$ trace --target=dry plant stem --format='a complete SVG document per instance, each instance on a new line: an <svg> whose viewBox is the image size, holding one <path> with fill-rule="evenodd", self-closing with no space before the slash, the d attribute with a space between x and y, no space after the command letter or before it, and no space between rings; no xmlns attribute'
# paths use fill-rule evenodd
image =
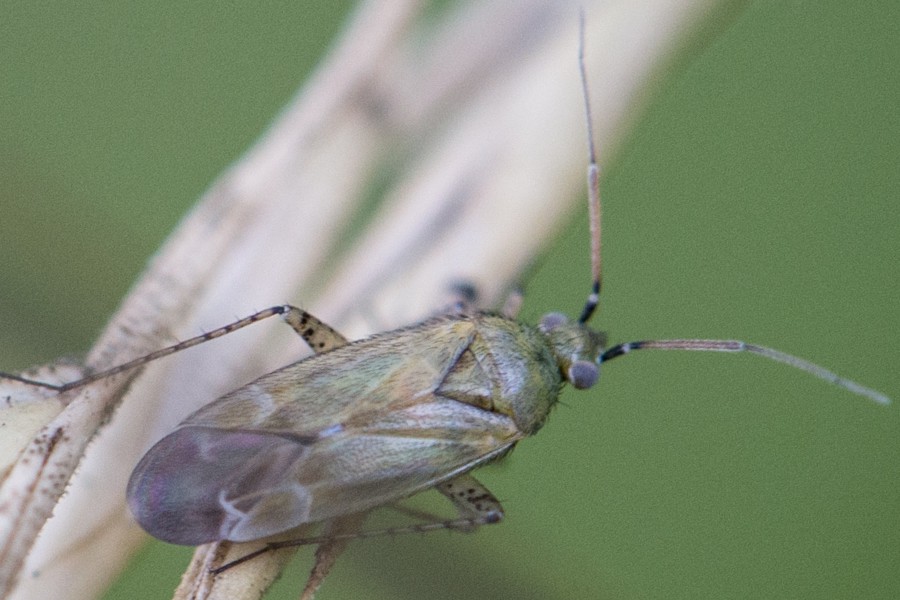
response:
<svg viewBox="0 0 900 600"><path fill-rule="evenodd" d="M196 578L184 578L173 598L209 599L220 598L252 598L262 594L275 580L291 556L295 553L295 549L264 554L259 563L214 577L210 576L210 569L229 562L255 548L259 544L233 544L229 542L220 542L197 548L188 571L197 574ZM335 52L335 57L323 67L323 82L339 78L339 74L349 72L355 76L350 80L345 80L347 90L358 94L377 68L378 62L384 61L384 56L398 41L397 36L408 23L409 11L414 5L408 4L406 11L382 12L376 3L372 3L368 10L364 9L357 15L354 25L349 27L342 43ZM370 62L355 64L359 57L366 57ZM258 170L249 168L248 173L257 174ZM322 579L328 569L329 565L323 568ZM305 102L302 95L299 102Z"/></svg>
<svg viewBox="0 0 900 600"><path fill-rule="evenodd" d="M174 595L175 599L223 599L259 598L277 577L293 556L295 549L286 549L267 553L264 560L255 565L241 565L217 575L211 574L214 569L233 560L249 550L258 548L260 544L209 544L198 548L184 575L180 584Z"/></svg>
<svg viewBox="0 0 900 600"><path fill-rule="evenodd" d="M422 48L405 41L415 3L374 3L363 5L343 39L309 85L255 148L216 182L151 263L89 355L87 363L92 370L112 366L263 307L296 299L349 337L411 321L440 306L450 281L464 279L477 283L490 303L502 297L506 288L580 202L586 158L577 65L577 10L574 3L531 0L519 3L483 2L461 10L428 37L437 41ZM64 394L65 409L30 441L0 487L0 598L8 595L20 573L40 573L40 577L22 577L14 598L92 598L104 588L140 536L123 508L125 482L141 451L198 406L260 374L300 357L300 344L287 331L261 325L239 334L239 343L215 342L149 366L143 371ZM630 1L583 3L588 17L588 51L598 142L609 149L642 84L682 31L714 3L710 0ZM389 144L391 127L420 137L422 161L388 195L383 207L336 269L322 260L343 233L342 226L363 196L369 173ZM198 549L177 598L259 598L293 550L274 552L213 579L207 569L245 554L246 547L215 543ZM110 415L134 377L127 399L90 448L62 503L56 504L87 444ZM446 62L458 40L473 37L492 43L470 44L465 61ZM51 510L53 515L22 572L23 561ZM327 282L311 306L310 284L315 281ZM408 90L416 80L430 85L426 90ZM446 85L446 80L463 84L463 91Z"/></svg>
<svg viewBox="0 0 900 600"><path fill-rule="evenodd" d="M310 152L310 139L327 127L322 121L339 119L353 103L362 74L370 74L384 47L393 43L410 18L413 3L393 3L390 10L378 10L357 27L351 43L325 67L319 81L312 82L307 101L288 111L269 137L240 164L218 182L173 235L128 296L86 361L95 370L112 366L165 345L193 319L216 282L228 277L229 265L222 260L250 242L255 226L264 230L270 221L289 210L295 199L286 181L296 161ZM15 584L29 549L60 497L87 444L121 399L127 383L138 375L137 371L63 395L67 408L41 430L23 451L0 489L4 510L0 517L0 596L7 596ZM103 568L77 571L67 560L82 561L83 553L70 551L89 539L110 534L109 521L98 521L79 537L77 526L46 529L39 545L26 572L41 571L40 579L24 580L15 597L48 597L55 586L67 597L93 597L118 569L105 576L72 580L71 572L102 574ZM99 464L100 480L117 471L125 477L112 477L115 512L106 518L121 524L123 481L137 457L141 435L130 433L120 443L131 437L135 455L118 468ZM68 516L80 521L105 514L97 509L97 491L88 491L81 499L90 510L70 509ZM120 546L113 556L98 558L99 563L118 565L125 555ZM134 389L134 395L145 398L161 392L157 383L154 390ZM328 240L306 235L308 243L328 247ZM273 186L282 190L280 202L272 200ZM66 502L77 504L77 486ZM333 212L342 204L335 202L322 207ZM146 423L147 418L133 416L135 424ZM318 222L341 221L320 215ZM133 524L125 535L135 540ZM116 459L120 454L100 458ZM150 400L142 409L152 408Z"/></svg>

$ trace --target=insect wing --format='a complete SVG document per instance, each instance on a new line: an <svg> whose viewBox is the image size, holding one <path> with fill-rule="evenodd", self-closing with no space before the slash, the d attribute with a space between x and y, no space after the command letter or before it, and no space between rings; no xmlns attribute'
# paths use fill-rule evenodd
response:
<svg viewBox="0 0 900 600"><path fill-rule="evenodd" d="M292 486L286 475L311 448L293 439L286 439L270 432L256 432L249 430L226 430L192 426L178 429L164 438L147 453L136 468L129 483L127 495L131 511L141 526L155 537L171 543L193 545L229 538L228 534L250 518L260 530L273 532L285 528L277 525L292 515L303 514L309 495L299 486Z"/></svg>
<svg viewBox="0 0 900 600"><path fill-rule="evenodd" d="M247 541L267 537L303 524L370 509L414 494L503 453L522 436L510 418L433 393L472 342L475 326L466 320L441 320L348 345L273 372L201 409L149 451L135 470L127 490L130 506L139 523L154 536L170 542L192 545L218 540Z"/></svg>

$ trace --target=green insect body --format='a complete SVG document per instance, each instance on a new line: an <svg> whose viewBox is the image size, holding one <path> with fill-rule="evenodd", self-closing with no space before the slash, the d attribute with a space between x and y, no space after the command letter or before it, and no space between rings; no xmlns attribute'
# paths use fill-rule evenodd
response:
<svg viewBox="0 0 900 600"><path fill-rule="evenodd" d="M198 410L152 448L133 471L127 493L129 506L142 527L157 538L174 543L196 545L218 540L247 541L269 537L303 525L370 510L399 500L452 479L507 453L519 440L535 433L544 423L566 380L584 388L594 383L604 338L584 325L549 315L538 328L496 315L474 314L441 317L341 346L274 371Z"/></svg>

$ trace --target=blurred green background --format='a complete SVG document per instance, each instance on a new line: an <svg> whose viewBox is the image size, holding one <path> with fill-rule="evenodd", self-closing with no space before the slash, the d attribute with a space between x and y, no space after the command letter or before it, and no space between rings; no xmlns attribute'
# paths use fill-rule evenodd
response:
<svg viewBox="0 0 900 600"><path fill-rule="evenodd" d="M440 534L363 541L353 544L322 589L319 598L900 598L900 422L897 405L881 408L784 367L753 358L649 353L608 364L600 386L588 393L568 392L544 432L521 445L504 466L484 469L480 477L506 504L507 522L474 535ZM896 43L900 6L896 1L751 2L743 12L712 15L715 40L693 45L659 82L649 105L621 150L605 164L605 293L599 323L616 341L663 337L740 337L808 357L900 399L898 291L900 224L900 44ZM0 105L0 367L10 371L66 354L82 354L154 250L203 189L255 139L322 55L349 4L273 3L264 8L195 1L188 9L160 4L82 2L75 5L6 2L2 7ZM581 215L528 283L526 320L553 308L574 313L584 299L588 261L586 225ZM152 542L108 598L167 598L177 581L191 550ZM272 598L296 598L309 568L309 552L282 579Z"/></svg>

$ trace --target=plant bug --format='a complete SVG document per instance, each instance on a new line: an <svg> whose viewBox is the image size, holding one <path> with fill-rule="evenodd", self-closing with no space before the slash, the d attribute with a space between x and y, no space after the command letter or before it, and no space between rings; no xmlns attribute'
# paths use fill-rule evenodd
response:
<svg viewBox="0 0 900 600"><path fill-rule="evenodd" d="M565 380L580 388L590 388L598 378L598 364L638 349L672 349L733 352L746 351L785 362L881 402L886 398L811 364L773 350L731 341L679 340L624 343L605 350L603 338L588 327L600 290L600 211L592 211L594 288L579 318L574 322L557 315L548 315L537 328L514 322L511 315L489 315L464 311L349 344L326 325L293 307L276 307L210 333L85 379L53 388L68 390L215 338L270 316L281 315L321 354L276 371L201 409L150 450L135 470L128 488L129 502L140 523L157 538L191 545L216 540L256 540L283 533L302 523L340 520L436 486L464 513L459 519L431 526L460 528L498 522L503 513L498 501L467 472L498 457L540 428L558 397L559 388ZM599 208L596 160L591 147L589 182L592 209ZM326 548L334 542L366 534L350 532L312 539ZM321 571L306 588L311 594L324 575Z"/></svg>

